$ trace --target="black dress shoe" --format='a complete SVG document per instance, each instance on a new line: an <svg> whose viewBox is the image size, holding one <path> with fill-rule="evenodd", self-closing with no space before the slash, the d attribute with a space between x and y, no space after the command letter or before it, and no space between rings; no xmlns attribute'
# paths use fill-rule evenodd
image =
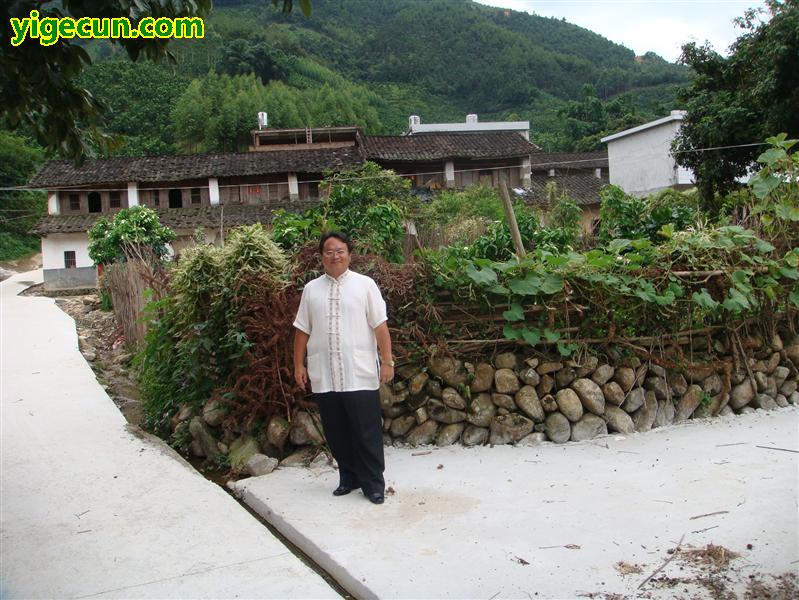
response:
<svg viewBox="0 0 799 600"><path fill-rule="evenodd" d="M369 494L368 493L367 497L371 503L376 504L380 504L384 503L384 493L380 492L373 492Z"/></svg>
<svg viewBox="0 0 799 600"><path fill-rule="evenodd" d="M338 486L333 492L334 497L335 496L342 496L348 494L356 488L343 485Z"/></svg>

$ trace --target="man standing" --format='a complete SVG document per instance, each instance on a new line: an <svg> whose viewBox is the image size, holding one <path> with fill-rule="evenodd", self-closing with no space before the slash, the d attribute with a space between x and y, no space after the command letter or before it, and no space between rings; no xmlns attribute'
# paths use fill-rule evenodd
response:
<svg viewBox="0 0 799 600"><path fill-rule="evenodd" d="M339 485L332 493L336 496L344 495L359 487L371 503L380 504L384 501L384 460L379 385L393 379L394 371L385 303L375 282L369 277L350 271L352 244L347 235L337 232L327 232L320 237L319 249L325 273L305 285L295 322L294 359L295 380L304 391L309 381L319 407L326 439L339 467Z"/></svg>

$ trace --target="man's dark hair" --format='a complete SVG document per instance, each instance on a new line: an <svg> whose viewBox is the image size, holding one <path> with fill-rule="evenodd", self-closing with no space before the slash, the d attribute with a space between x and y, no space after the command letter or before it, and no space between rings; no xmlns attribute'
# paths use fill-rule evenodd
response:
<svg viewBox="0 0 799 600"><path fill-rule="evenodd" d="M348 249L348 253L352 253L353 247L352 241L350 239L345 233L337 231L329 231L323 233L320 238L318 249L320 254L323 254L324 245L327 240L331 238L334 238L346 244Z"/></svg>

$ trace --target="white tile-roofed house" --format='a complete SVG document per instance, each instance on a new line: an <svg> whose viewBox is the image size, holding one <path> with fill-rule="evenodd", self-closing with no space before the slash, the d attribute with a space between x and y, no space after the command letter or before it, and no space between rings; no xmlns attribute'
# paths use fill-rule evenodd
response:
<svg viewBox="0 0 799 600"><path fill-rule="evenodd" d="M88 256L86 232L97 218L130 206L145 205L158 210L165 223L174 228L180 237L173 246L188 243L196 226L205 228L207 242L220 243L219 233L234 225L258 222L270 223L273 208L302 209L319 200L319 184L326 172L356 169L369 159L410 177L416 186L443 187L464 187L479 182L529 186L530 154L540 150L521 136L506 132L475 133L467 135L432 134L411 138L404 136L363 136L357 127L253 131L253 144L249 152L145 157L120 157L85 161L81 166L68 161L50 161L29 181L29 187L48 190L48 214L33 230L41 236L45 286L50 289L94 284L97 273Z"/></svg>
<svg viewBox="0 0 799 600"><path fill-rule="evenodd" d="M680 130L685 111L674 110L668 116L601 138L602 142L607 143L610 175L610 183L619 186L627 193L642 197L666 188L684 189L693 186L694 176L690 170L678 166L672 154L671 146Z"/></svg>

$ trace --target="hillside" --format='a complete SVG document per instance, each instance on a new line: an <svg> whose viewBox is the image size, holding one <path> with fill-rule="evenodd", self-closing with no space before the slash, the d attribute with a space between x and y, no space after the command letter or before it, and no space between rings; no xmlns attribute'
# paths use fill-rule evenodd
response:
<svg viewBox="0 0 799 600"><path fill-rule="evenodd" d="M689 71L651 54L637 58L632 51L592 32L560 20L489 7L465 0L313 0L313 16L307 19L298 11L286 18L264 0L217 0L206 24L206 39L175 41L176 67L128 64L100 42L90 44L96 62L84 75L85 84L111 107L108 114L111 131L127 136L118 153L150 153L236 149L246 145L256 110L267 110L272 126L361 124L369 133L402 133L410 114L419 114L425 122L463 119L466 113L477 112L481 119L530 119L533 140L550 149L589 149L596 146L601 133L656 117L673 107L675 86L689 81ZM142 85L144 71L149 85Z"/></svg>

